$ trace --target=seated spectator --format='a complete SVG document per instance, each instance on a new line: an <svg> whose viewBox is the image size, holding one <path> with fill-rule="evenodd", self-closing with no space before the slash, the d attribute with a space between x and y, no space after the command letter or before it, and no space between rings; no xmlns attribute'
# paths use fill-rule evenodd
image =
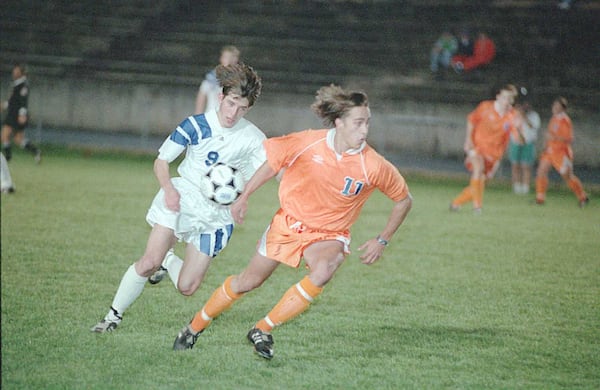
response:
<svg viewBox="0 0 600 390"><path fill-rule="evenodd" d="M467 28L463 28L460 32L458 36L458 45L457 50L455 56L472 56L473 54L474 44L469 31Z"/></svg>
<svg viewBox="0 0 600 390"><path fill-rule="evenodd" d="M474 44L473 53L471 56L461 55L457 54L452 59L452 66L458 73L470 71L474 69L479 68L488 64L494 59L496 52L496 48L494 42L485 33L480 32L477 39Z"/></svg>
<svg viewBox="0 0 600 390"><path fill-rule="evenodd" d="M452 56L455 54L458 48L458 44L457 40L451 32L445 30L436 41L431 49L430 58L430 69L432 73L437 74L441 67L444 70L448 69L450 65Z"/></svg>

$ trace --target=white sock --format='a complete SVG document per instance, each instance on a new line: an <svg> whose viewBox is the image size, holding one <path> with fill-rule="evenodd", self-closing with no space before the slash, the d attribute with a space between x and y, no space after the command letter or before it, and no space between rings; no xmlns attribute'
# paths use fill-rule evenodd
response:
<svg viewBox="0 0 600 390"><path fill-rule="evenodd" d="M521 189L523 194L528 194L530 190L530 188L529 184L523 183Z"/></svg>
<svg viewBox="0 0 600 390"><path fill-rule="evenodd" d="M5 158L4 154L0 154L1 164L0 171L0 175L1 189L4 190L13 187L13 184L8 165L7 161Z"/></svg>
<svg viewBox="0 0 600 390"><path fill-rule="evenodd" d="M162 266L168 270L168 274L174 285L177 290L177 288L179 275L181 271L184 261L176 255L170 250L163 261Z"/></svg>
<svg viewBox="0 0 600 390"><path fill-rule="evenodd" d="M124 275L119 286L112 303L112 307L117 311L120 316L122 316L124 311L141 295L148 278L138 275L135 270L135 266L133 263L127 270ZM107 318L115 316L110 310Z"/></svg>

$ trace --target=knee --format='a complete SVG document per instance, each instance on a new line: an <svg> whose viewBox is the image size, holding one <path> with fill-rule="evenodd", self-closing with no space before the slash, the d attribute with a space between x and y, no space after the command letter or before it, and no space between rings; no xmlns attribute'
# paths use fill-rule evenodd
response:
<svg viewBox="0 0 600 390"><path fill-rule="evenodd" d="M183 284L180 282L178 282L177 287L178 291L184 296L192 296L195 292L197 289L197 287L184 284Z"/></svg>
<svg viewBox="0 0 600 390"><path fill-rule="evenodd" d="M156 271L160 265L163 259L158 259L144 255L135 263L135 267L136 271L139 275L148 277Z"/></svg>
<svg viewBox="0 0 600 390"><path fill-rule="evenodd" d="M311 269L310 276L313 283L318 286L322 287L332 279L335 273L345 259L344 254L340 252L333 257L323 262L317 266Z"/></svg>

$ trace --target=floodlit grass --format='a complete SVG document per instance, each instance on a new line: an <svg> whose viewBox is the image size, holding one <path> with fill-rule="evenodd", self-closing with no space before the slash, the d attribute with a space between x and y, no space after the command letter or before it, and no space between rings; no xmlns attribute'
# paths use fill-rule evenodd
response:
<svg viewBox="0 0 600 390"><path fill-rule="evenodd" d="M552 187L545 207L532 206L530 197L513 196L504 183L487 189L484 214L476 217L467 209L451 214L446 206L468 181L406 175L415 200L413 210L380 261L369 267L360 264L356 248L383 227L392 204L378 193L368 203L353 231L353 253L307 313L275 331L275 358L268 362L254 355L244 336L253 323L266 314L287 288L302 277L306 271L280 267L263 287L247 295L203 333L194 350L176 353L171 348L176 334L227 275L240 271L253 251L255 243L277 206L275 184L266 185L252 200L246 224L237 228L231 245L216 259L201 289L192 298L179 295L168 280L146 288L115 333L100 335L88 331L106 312L125 269L142 254L149 230L143 217L157 188L152 172L152 157L84 154L71 151L49 150L40 166L35 166L30 156L18 152L10 166L18 191L1 197L2 389L200 389L346 389L521 388L525 389L600 388L600 209L595 192L588 208L580 210L572 193Z"/></svg>

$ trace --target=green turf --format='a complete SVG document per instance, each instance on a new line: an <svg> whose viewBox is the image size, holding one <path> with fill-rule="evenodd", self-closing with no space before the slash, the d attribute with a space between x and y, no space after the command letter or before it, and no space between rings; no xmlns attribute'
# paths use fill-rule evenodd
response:
<svg viewBox="0 0 600 390"><path fill-rule="evenodd" d="M310 309L300 317L275 331L275 358L268 362L256 356L244 338L248 328L268 311L286 289L302 277L306 271L281 267L261 288L247 295L203 333L194 350L176 353L171 348L175 335L226 276L242 269L276 207L276 186L270 183L254 196L246 223L237 228L231 244L214 263L201 289L192 298L179 295L168 280L146 288L115 333L100 335L88 331L105 313L125 269L142 254L149 230L143 218L157 187L152 171L152 157L50 150L38 167L27 154L17 153L10 166L18 191L1 197L2 389L426 389L447 388L472 389L600 389L600 209L595 192L588 208L580 211L572 194L553 185L545 207L530 205L531 197L513 196L504 182L490 187L486 193L484 214L476 217L467 209L451 214L446 206L468 181L406 175L414 197L414 208L380 261L371 266L359 264L357 246L377 234L384 224L392 204L379 194L370 200L353 230L352 254Z"/></svg>

